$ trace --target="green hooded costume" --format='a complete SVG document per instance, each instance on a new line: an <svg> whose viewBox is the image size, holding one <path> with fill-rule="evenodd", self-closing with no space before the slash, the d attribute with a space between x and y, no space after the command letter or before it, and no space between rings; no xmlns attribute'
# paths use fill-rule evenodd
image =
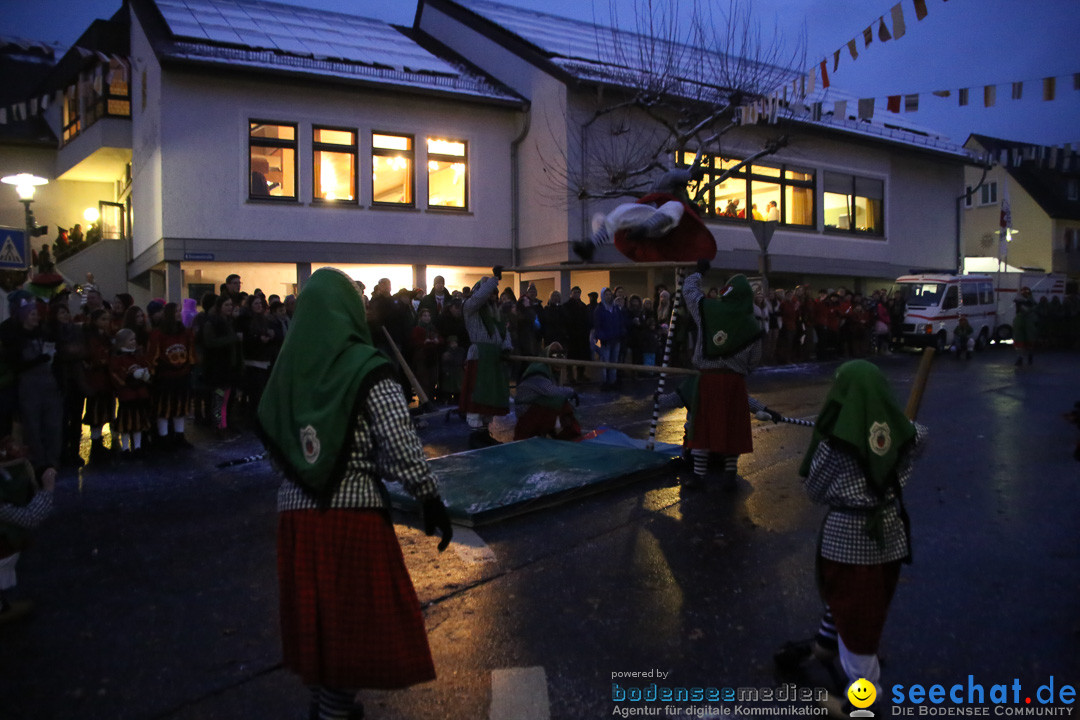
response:
<svg viewBox="0 0 1080 720"><path fill-rule="evenodd" d="M335 490L344 464L346 445L354 427L361 388L369 375L390 362L373 346L362 298L353 280L336 268L321 268L311 275L297 299L295 314L259 405L257 413L261 439L287 476L321 500L328 500Z"/></svg>
<svg viewBox="0 0 1080 720"><path fill-rule="evenodd" d="M704 327L702 341L703 352L706 358L729 357L743 350L760 337L762 333L760 326L754 316L753 301L754 291L745 275L739 274L731 277L720 298L703 298L701 302L700 313Z"/></svg>

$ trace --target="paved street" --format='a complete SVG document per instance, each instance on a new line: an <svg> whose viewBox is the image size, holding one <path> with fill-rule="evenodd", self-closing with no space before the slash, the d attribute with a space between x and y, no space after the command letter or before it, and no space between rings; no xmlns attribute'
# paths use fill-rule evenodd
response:
<svg viewBox="0 0 1080 720"><path fill-rule="evenodd" d="M814 542L822 510L806 501L796 471L811 434L807 427L754 421L755 453L740 462L741 481L735 491L679 492L677 471L474 530L462 529L444 554L403 515L396 526L425 611L439 678L407 691L366 695L371 720L605 718L626 704L613 702L613 682L626 687L777 688L772 655L784 641L810 636L821 612L813 581ZM276 479L265 461L216 470L217 462L262 451L249 433L230 443L212 439L196 427L189 434L199 449L61 477L55 511L20 564L18 593L38 603L33 617L0 629L0 719L304 719L307 691L280 666L274 548ZM1011 684L1015 678L1029 695L1052 678L1056 686L1080 683L1080 464L1071 458L1077 430L1061 418L1080 397L1077 353L1041 353L1033 366L1014 370L1011 348L999 346L962 363L946 356L937 358L919 417L932 434L905 496L912 519L915 563L905 567L884 638L884 686L968 683ZM836 363L765 369L750 378L751 393L792 418L817 413ZM647 436L654 380L641 380L612 395L583 385L582 425L609 424L639 438ZM467 431L461 422L432 417L422 432L432 455L463 450ZM919 358L907 353L879 359L901 401L906 399ZM664 414L658 439L679 442L684 412L671 406ZM724 703L683 703L674 705L703 716Z"/></svg>

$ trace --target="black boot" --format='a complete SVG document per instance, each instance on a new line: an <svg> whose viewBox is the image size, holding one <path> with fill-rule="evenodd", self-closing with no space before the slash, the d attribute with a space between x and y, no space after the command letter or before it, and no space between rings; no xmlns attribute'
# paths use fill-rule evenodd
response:
<svg viewBox="0 0 1080 720"><path fill-rule="evenodd" d="M497 440L493 438L487 428L481 428L471 432L468 441L470 449L479 449L500 444Z"/></svg>
<svg viewBox="0 0 1080 720"><path fill-rule="evenodd" d="M571 248L576 255L586 262L590 262L594 255L596 246L589 240L581 240L572 243Z"/></svg>
<svg viewBox="0 0 1080 720"><path fill-rule="evenodd" d="M89 459L91 464L99 465L104 464L108 464L112 459L110 450L104 446L102 439L98 438L91 441L91 449Z"/></svg>

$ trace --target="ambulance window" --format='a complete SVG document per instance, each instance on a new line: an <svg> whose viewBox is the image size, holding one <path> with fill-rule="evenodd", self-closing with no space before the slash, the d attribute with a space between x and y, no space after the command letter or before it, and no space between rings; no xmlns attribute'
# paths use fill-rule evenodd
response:
<svg viewBox="0 0 1080 720"><path fill-rule="evenodd" d="M979 300L978 283L963 283L962 288L962 304L966 306L979 304Z"/></svg>
<svg viewBox="0 0 1080 720"><path fill-rule="evenodd" d="M948 288L942 307L943 310L954 309L958 307L958 293L957 288L955 285Z"/></svg>
<svg viewBox="0 0 1080 720"><path fill-rule="evenodd" d="M988 282L980 282L979 285L980 299L983 304L993 304L994 300L993 287L992 283Z"/></svg>

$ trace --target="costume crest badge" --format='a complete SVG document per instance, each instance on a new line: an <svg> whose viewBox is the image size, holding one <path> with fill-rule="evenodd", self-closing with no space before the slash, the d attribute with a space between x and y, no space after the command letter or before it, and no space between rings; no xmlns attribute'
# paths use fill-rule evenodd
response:
<svg viewBox="0 0 1080 720"><path fill-rule="evenodd" d="M315 428L310 424L300 430L300 440L305 459L309 464L313 464L317 462L320 452L320 443Z"/></svg>
<svg viewBox="0 0 1080 720"><path fill-rule="evenodd" d="M728 334L724 330L719 330L713 335L712 340L713 344L718 347L722 347L726 343L728 338Z"/></svg>
<svg viewBox="0 0 1080 720"><path fill-rule="evenodd" d="M868 440L871 451L880 456L884 456L889 450L891 446L891 430L887 423L875 422L871 426Z"/></svg>

